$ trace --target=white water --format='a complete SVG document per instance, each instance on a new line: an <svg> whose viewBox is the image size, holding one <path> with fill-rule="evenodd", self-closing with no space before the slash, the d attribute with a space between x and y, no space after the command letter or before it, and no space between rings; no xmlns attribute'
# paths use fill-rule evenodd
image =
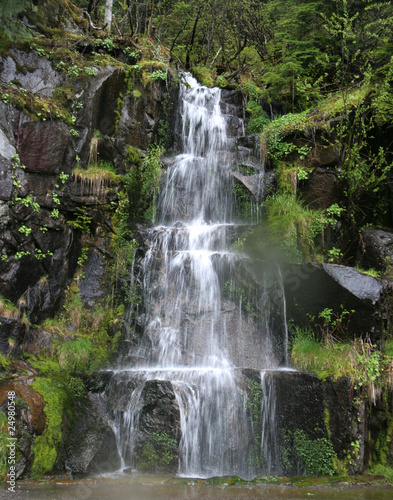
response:
<svg viewBox="0 0 393 500"><path fill-rule="evenodd" d="M232 178L226 170L225 157L230 148L225 119L220 110L221 91L200 86L189 74L180 91L182 152L167 170L158 209L159 224L147 232L146 241L149 247L141 266L143 300L146 310L144 316L144 335L138 347L131 352L132 364L114 370L110 390L118 393L121 388L129 395L114 413L114 426L123 467L135 467L133 456L139 436L138 430L142 391L149 380L171 382L180 413L179 476L206 477L236 474L251 479L261 468L250 460L249 451L255 444L253 426L247 408L247 381L234 361L236 352L246 347L242 344L243 329L251 329L256 340L251 349L260 369L275 369L278 365L269 328L268 291L262 290L260 299L267 312L256 327L251 326L251 316L243 311L251 304L241 295L239 309L233 312L236 305L223 297L224 281L235 287L235 269L242 257L229 249L229 239L234 227L231 221L234 204L232 192ZM273 442L269 428L271 420L269 415L274 408L270 402L271 387L266 385L262 376L263 401L262 408L263 433L261 446L266 463L271 462L267 446Z"/></svg>

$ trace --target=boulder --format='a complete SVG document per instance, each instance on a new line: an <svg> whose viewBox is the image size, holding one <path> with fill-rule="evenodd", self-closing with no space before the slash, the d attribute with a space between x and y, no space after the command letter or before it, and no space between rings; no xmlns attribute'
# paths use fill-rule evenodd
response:
<svg viewBox="0 0 393 500"><path fill-rule="evenodd" d="M120 469L121 462L119 454L117 450L116 439L113 431L108 422L102 419L94 403L87 401L83 403L79 402L74 408L73 421L70 431L67 437L67 443L65 447L65 454L64 465L66 470L74 474L99 473L112 472Z"/></svg>
<svg viewBox="0 0 393 500"><path fill-rule="evenodd" d="M391 321L391 309L388 305L392 285L391 280L375 278L362 273L351 267L332 264L296 263L282 265L282 281L285 291L287 306L287 317L303 325L310 324L310 315L318 319L318 315L326 308L332 309L333 313L340 315L343 310L354 311L347 326L344 326L344 333L350 337L357 337L369 335L373 342L380 340L385 331L386 323Z"/></svg>
<svg viewBox="0 0 393 500"><path fill-rule="evenodd" d="M171 382L151 380L146 382L141 395L140 403L139 430L135 452L136 456L136 463L139 468L146 471L162 471L175 473L178 468L177 446L171 444L180 439L180 418L178 405ZM168 452L172 455L169 460L166 460ZM168 437L171 441L167 442Z"/></svg>
<svg viewBox="0 0 393 500"><path fill-rule="evenodd" d="M393 264L393 233L370 227L366 227L361 233L361 247L358 253L358 259L360 266L366 269L372 268L376 270L384 272L389 270Z"/></svg>

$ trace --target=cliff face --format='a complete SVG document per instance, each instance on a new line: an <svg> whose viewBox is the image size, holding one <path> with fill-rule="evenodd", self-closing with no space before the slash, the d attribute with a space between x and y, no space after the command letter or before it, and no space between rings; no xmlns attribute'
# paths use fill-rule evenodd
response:
<svg viewBox="0 0 393 500"><path fill-rule="evenodd" d="M18 477L32 473L39 475L56 470L85 473L117 470L121 465L114 434L102 410L100 395L108 381L105 374L95 374L118 348L127 326L125 318L140 299L130 284L129 270L140 250L136 225L149 222L143 219L153 195L145 184L149 153L159 141L176 149L175 117L177 74L162 62L137 60L125 51L118 53L87 37L64 46L24 44L9 48L1 57L0 154L0 408L6 410L8 391L16 392L19 448ZM292 417L299 402L311 397L306 386L317 395L308 402L312 423L326 419L323 437L329 437L340 459L347 459L355 473L365 469L371 456L384 454L392 459L392 425L391 390L367 413L365 403L353 405L353 390L349 379L319 381L314 375L300 374L280 374L276 384L284 402L278 407L281 430L308 432L304 423ZM391 332L391 281L367 277L352 268L330 264L289 264L283 268L283 288L287 297L288 315L301 324L327 306L337 310L342 303L356 310L349 333L369 335L378 343ZM306 201L324 209L341 199L336 158L333 150L320 146L301 164L310 170L309 178L298 184ZM256 154L257 136L243 136L236 140L238 155L234 160L233 178L260 202L274 182L275 172L267 166L264 190L259 187L261 165ZM177 409L171 387L152 383L148 388L143 413L147 440L157 429L179 435ZM368 228L363 232L362 258L368 266L383 269L391 255L391 233ZM223 105L232 118L228 125L234 137L241 134L240 119L244 113L241 93L224 89ZM262 264L257 259L241 270L241 280L259 287ZM299 151L305 144L305 138L292 137L291 141ZM288 471L295 474L296 457L289 456ZM292 436L279 444L293 451ZM247 348L252 355L254 338L251 334ZM250 380L257 380L259 374L249 372ZM74 31L82 30L70 19ZM287 393L292 382L293 393Z"/></svg>
<svg viewBox="0 0 393 500"><path fill-rule="evenodd" d="M134 76L121 61L105 67L86 65L92 70L83 72L82 62L74 74L65 71L61 61L54 62L37 50L11 48L0 60L2 97L0 105L0 290L1 300L0 323L1 374L0 405L6 409L8 391L14 391L19 399L18 417L19 459L17 474L49 472L53 467L78 472L92 471L99 455L114 452L109 471L120 467L112 430L85 396L85 390L79 369L66 370L66 384L54 381L59 365L59 345L72 345L80 331L90 332L90 345L101 346L103 358L107 357L115 337L120 335L124 308L116 297L121 292L127 271L119 272L120 254L130 242L131 234L124 229L130 214L125 209L120 215L122 203L135 205L140 200L131 200L133 190L125 191L126 178L158 137L160 121L166 121L162 104L171 92L170 84L163 80L143 82L137 70ZM83 327L72 319L78 309L80 316L91 314L91 320ZM47 361L47 368L33 368L36 356ZM54 459L45 460L39 455L55 449ZM50 399L57 391L58 409L51 407ZM91 354L90 361L100 366L98 351ZM81 391L72 389L72 379L81 385ZM54 373L48 368L51 359L55 362ZM63 315L68 316L53 328L54 323ZM68 309L75 297L79 306ZM101 311L101 320L96 317L97 308ZM85 450L82 457L80 451L82 444ZM119 239L124 239L119 251ZM9 361L20 358L27 361Z"/></svg>

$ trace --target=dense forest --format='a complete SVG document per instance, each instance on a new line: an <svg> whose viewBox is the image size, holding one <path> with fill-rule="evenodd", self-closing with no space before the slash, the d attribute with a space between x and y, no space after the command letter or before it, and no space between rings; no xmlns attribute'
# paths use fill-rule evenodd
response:
<svg viewBox="0 0 393 500"><path fill-rule="evenodd" d="M220 87L246 125L243 140L258 162L233 166L233 195L245 230L233 244L233 250L246 253L257 261L279 260L290 279L281 285L287 294L291 363L299 369L316 373L323 384L339 384L348 401L348 447L337 443L337 462L329 458L329 473L344 474L369 470L386 475L393 483L392 418L393 350L392 323L393 234L393 6L391 0L116 0L2 0L0 6L0 237L0 450L6 450L5 393L11 389L16 392L20 442L18 476L40 477L54 470L86 473L97 455L105 456L108 443L115 449L113 432L93 407L91 394L103 389L94 374L111 363L128 334L134 342L140 332L129 327L136 309L143 307L139 286L130 276L130 269L146 250L140 231L152 224L161 176L166 174L162 158L176 150L173 128L181 72L191 72L204 87ZM250 283L242 290L224 289L227 300L242 302L255 315ZM251 179L263 175L265 185L258 191L252 189ZM313 277L332 288L313 293ZM324 265L344 275L332 284ZM85 443L90 455L80 464L80 449ZM0 477L6 476L6 460L0 457ZM83 442L88 421L93 439ZM303 284L292 291L293 277Z"/></svg>

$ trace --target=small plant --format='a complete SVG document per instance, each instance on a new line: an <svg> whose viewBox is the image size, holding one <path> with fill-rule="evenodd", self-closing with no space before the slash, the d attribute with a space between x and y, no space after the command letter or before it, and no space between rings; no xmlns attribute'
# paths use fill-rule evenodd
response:
<svg viewBox="0 0 393 500"><path fill-rule="evenodd" d="M85 70L86 75L91 76L96 76L97 72L97 70L95 68L91 67L86 67Z"/></svg>
<svg viewBox="0 0 393 500"><path fill-rule="evenodd" d="M88 255L89 247L83 247L81 251L81 255L79 257L77 261L78 266L83 267L83 266L87 259Z"/></svg>
<svg viewBox="0 0 393 500"><path fill-rule="evenodd" d="M102 47L103 47L109 52L113 51L115 47L115 45L112 39L108 38L105 38L101 43Z"/></svg>
<svg viewBox="0 0 393 500"><path fill-rule="evenodd" d="M167 79L167 75L165 71L160 70L156 70L151 73L150 78L153 81L160 79L164 81L168 80Z"/></svg>
<svg viewBox="0 0 393 500"><path fill-rule="evenodd" d="M58 219L60 214L58 209L53 209L50 215L50 217L54 219Z"/></svg>
<svg viewBox="0 0 393 500"><path fill-rule="evenodd" d="M26 235L24 236L29 236L32 230L32 229L27 227L27 226L24 225L22 226L17 230L21 233Z"/></svg>
<svg viewBox="0 0 393 500"><path fill-rule="evenodd" d="M67 73L70 78L77 77L80 75L80 69L77 65L73 65L68 68Z"/></svg>
<svg viewBox="0 0 393 500"><path fill-rule="evenodd" d="M343 254L339 248L334 247L327 251L329 256L328 258L328 262L332 263L334 262L338 262L341 258Z"/></svg>
<svg viewBox="0 0 393 500"><path fill-rule="evenodd" d="M59 176L62 184L66 184L64 183L68 180L69 176L69 175L63 172L61 172Z"/></svg>

